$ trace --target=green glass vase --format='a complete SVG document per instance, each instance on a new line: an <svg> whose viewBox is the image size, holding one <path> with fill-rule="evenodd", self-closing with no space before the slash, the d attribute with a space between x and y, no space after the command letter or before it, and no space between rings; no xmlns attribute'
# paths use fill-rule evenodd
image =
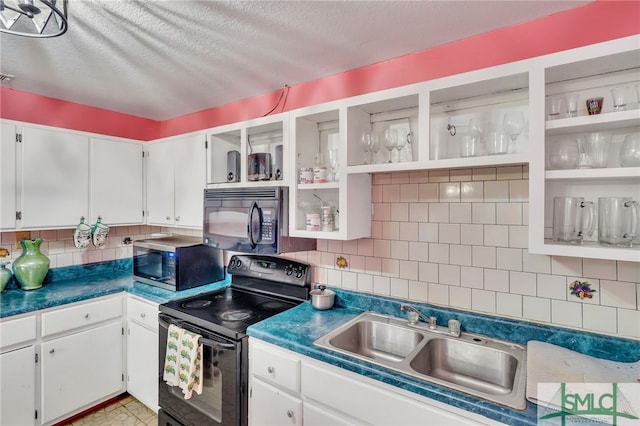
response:
<svg viewBox="0 0 640 426"><path fill-rule="evenodd" d="M21 244L24 252L13 262L13 274L23 290L31 290L41 288L45 277L49 269L50 262L49 258L40 252L40 247L43 241L40 237L34 240L21 240Z"/></svg>
<svg viewBox="0 0 640 426"><path fill-rule="evenodd" d="M6 266L10 263L7 261L0 261L0 292L4 290L11 279L12 277L12 272Z"/></svg>

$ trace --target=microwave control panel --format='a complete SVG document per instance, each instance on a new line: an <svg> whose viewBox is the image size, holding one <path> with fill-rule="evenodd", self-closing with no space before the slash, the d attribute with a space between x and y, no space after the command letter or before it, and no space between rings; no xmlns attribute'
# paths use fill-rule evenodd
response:
<svg viewBox="0 0 640 426"><path fill-rule="evenodd" d="M310 265L285 258L256 255L233 255L229 262L227 270L230 275L251 277L303 286L310 283Z"/></svg>

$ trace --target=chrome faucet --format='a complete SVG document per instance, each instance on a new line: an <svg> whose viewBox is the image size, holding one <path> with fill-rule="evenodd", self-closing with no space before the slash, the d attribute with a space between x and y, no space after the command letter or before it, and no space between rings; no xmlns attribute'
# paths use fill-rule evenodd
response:
<svg viewBox="0 0 640 426"><path fill-rule="evenodd" d="M448 334L459 338L461 331L461 322L455 319L450 319L448 322L448 328L438 326L436 317L432 316L428 317L423 314L412 305L403 303L400 306L401 311L408 310L407 316L408 324L414 326L419 326L419 318L426 322L429 330L442 334Z"/></svg>

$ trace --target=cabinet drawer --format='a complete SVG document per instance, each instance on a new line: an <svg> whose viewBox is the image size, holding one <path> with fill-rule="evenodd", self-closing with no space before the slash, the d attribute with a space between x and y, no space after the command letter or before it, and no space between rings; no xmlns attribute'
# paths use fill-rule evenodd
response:
<svg viewBox="0 0 640 426"><path fill-rule="evenodd" d="M158 305L148 302L142 301L132 297L127 298L127 318L155 331L158 331Z"/></svg>
<svg viewBox="0 0 640 426"><path fill-rule="evenodd" d="M30 316L21 318L7 321L0 323L0 347L1 349L36 339L36 316Z"/></svg>
<svg viewBox="0 0 640 426"><path fill-rule="evenodd" d="M117 297L98 301L85 303L42 314L42 337L99 323L110 319L117 318L122 316L122 302L121 295Z"/></svg>
<svg viewBox="0 0 640 426"><path fill-rule="evenodd" d="M251 350L251 354L250 359L252 375L260 378L268 382L279 386L295 393L299 393L300 385L300 360L285 353L260 345L253 344Z"/></svg>

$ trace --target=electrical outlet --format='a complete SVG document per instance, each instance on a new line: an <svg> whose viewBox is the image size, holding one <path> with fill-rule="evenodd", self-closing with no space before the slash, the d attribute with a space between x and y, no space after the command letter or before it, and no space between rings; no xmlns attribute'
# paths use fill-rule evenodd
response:
<svg viewBox="0 0 640 426"><path fill-rule="evenodd" d="M15 234L15 242L18 247L22 248L20 242L21 240L26 239L31 239L31 235L30 231L16 231Z"/></svg>

